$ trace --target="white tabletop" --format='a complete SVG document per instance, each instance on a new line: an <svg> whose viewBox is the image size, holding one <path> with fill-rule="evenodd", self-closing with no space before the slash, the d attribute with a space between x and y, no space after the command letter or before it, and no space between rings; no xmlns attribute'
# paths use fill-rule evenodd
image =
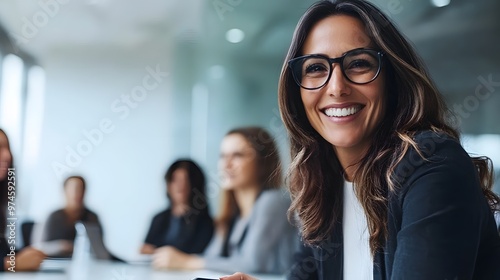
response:
<svg viewBox="0 0 500 280"><path fill-rule="evenodd" d="M11 280L69 280L161 280L190 280L197 277L219 279L217 278L226 274L224 273L209 271L162 271L154 270L148 265L132 265L128 264L104 261L92 261L87 264L74 267L70 261L54 261L43 264L45 269L37 272L5 272L0 275L0 279ZM285 276L265 275L252 275L262 280L283 280Z"/></svg>

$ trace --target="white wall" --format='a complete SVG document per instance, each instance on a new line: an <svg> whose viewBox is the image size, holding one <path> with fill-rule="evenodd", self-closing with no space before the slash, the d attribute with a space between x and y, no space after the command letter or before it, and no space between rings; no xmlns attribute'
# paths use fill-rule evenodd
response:
<svg viewBox="0 0 500 280"><path fill-rule="evenodd" d="M189 146L170 147L169 142L176 136L171 133L170 111L172 105L169 101L170 78L166 77L158 82L153 79L147 81L152 89L132 108L120 101L123 95L132 96L133 87L142 85L144 77L149 76L148 67L154 69L158 67L165 72L169 70L166 57L137 57L138 53L131 55L121 49L110 52L91 53L82 51L79 55L70 55L63 52L54 53L51 57L44 58L47 81L46 95L40 151L36 167L24 182L25 187L21 189L22 200L30 203L21 205L31 218L41 222L52 211L63 205L62 180L69 174L82 174L88 181L87 203L90 208L98 213L105 230L106 243L117 255L125 257L134 255L144 237L152 215L166 205L162 178L166 167L175 157L189 154ZM84 146L90 144L84 131L94 135L94 142L89 153ZM101 137L95 134L101 122L106 122L106 130ZM81 155L81 162L70 156L69 148ZM60 175L55 170L55 165L64 166ZM127 106L129 113L124 112Z"/></svg>
<svg viewBox="0 0 500 280"><path fill-rule="evenodd" d="M23 185L18 201L26 218L42 221L54 210L64 206L62 182L68 174L81 174L87 179L88 187L86 201L89 208L98 213L104 228L106 244L113 253L126 259L133 258L137 253L153 215L166 206L163 175L169 164L179 157L192 157L202 166L207 177L211 212L216 213L219 194L217 164L219 145L221 139L228 130L237 126L258 125L265 127L277 138L283 159L287 157L286 138L278 113L275 81L279 70L276 65L276 77L263 73L249 82L230 72L218 79L205 78L202 70L198 82L189 75L192 65L169 61L167 47L164 53L121 49L86 49L81 50L69 49L56 50L43 59L46 76L46 93L42 132L38 159L31 170L23 170ZM148 67L170 73L165 78L126 114L124 110L125 103L121 102L122 95L131 96L134 87L143 85L143 79L149 75ZM191 92L195 83L201 83L205 89L206 104ZM206 110L201 116L196 110L206 105ZM96 132L105 121L105 132ZM191 129L192 127L205 128L205 132ZM89 139L89 134L93 135L93 144ZM188 57L190 53L177 52Z"/></svg>

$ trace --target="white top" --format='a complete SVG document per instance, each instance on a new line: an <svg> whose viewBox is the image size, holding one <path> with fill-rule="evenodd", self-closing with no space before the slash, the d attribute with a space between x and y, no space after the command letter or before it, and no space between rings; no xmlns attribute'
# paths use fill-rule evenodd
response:
<svg viewBox="0 0 500 280"><path fill-rule="evenodd" d="M373 261L370 250L369 243L369 232L367 226L366 216L362 207L354 193L353 182L344 181L344 193L343 216L343 266L343 280L353 280L364 279L369 280L373 279Z"/></svg>

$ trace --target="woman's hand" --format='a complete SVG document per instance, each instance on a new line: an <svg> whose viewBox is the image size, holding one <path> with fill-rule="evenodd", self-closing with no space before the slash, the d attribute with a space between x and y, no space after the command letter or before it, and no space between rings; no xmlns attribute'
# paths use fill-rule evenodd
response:
<svg viewBox="0 0 500 280"><path fill-rule="evenodd" d="M234 274L233 275L220 277L220 280L257 280L257 279L245 274L241 273L242 272L238 272Z"/></svg>
<svg viewBox="0 0 500 280"><path fill-rule="evenodd" d="M157 269L189 269L193 270L202 269L204 266L204 260L196 255L187 254L171 246L164 246L156 249L153 255L153 267Z"/></svg>
<svg viewBox="0 0 500 280"><path fill-rule="evenodd" d="M35 271L39 269L41 263L46 256L43 252L32 247L26 247L17 253L15 261L15 266L14 271ZM5 257L5 269L7 270L12 265L7 261L9 261L8 257Z"/></svg>
<svg viewBox="0 0 500 280"><path fill-rule="evenodd" d="M156 248L154 245L149 244L145 243L146 244L143 244L140 250L140 254L147 254L149 255L154 253Z"/></svg>

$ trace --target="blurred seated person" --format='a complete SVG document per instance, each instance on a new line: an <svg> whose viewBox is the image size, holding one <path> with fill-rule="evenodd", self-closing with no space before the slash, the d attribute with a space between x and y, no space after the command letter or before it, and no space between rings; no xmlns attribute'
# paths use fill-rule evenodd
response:
<svg viewBox="0 0 500 280"><path fill-rule="evenodd" d="M7 271L15 272L20 271L31 271L38 270L42 261L45 257L44 253L30 246L26 247L19 251L12 252L11 247L16 247L5 239L6 234L7 216L7 209L8 203L12 197L12 193L18 192L17 191L15 172L13 168L13 158L10 149L9 141L4 131L0 128L0 256L4 257L0 265L0 272ZM14 258L13 258L9 255L14 255Z"/></svg>
<svg viewBox="0 0 500 280"><path fill-rule="evenodd" d="M291 267L293 254L298 246L299 241L297 229L288 222L287 211L290 205L290 199L288 194L280 188L282 184L281 164L278 151L273 139L266 130L258 127L244 127L229 131L223 139L220 150L219 168L222 178L222 195L220 207L220 213L216 223L216 234L202 256L183 252L172 247L165 247L158 249L153 257L153 266L158 269L205 269L229 272L234 271L261 273L283 273Z"/></svg>
<svg viewBox="0 0 500 280"><path fill-rule="evenodd" d="M88 224L96 224L103 232L97 215L86 207L84 203L84 199L86 188L86 183L84 178L80 176L70 176L65 180L63 185L66 204L64 208L57 210L50 214L43 227L41 239L41 243L34 242L35 246L41 248L49 257L71 257L73 250L73 242L76 236L75 224L79 221Z"/></svg>
<svg viewBox="0 0 500 280"><path fill-rule="evenodd" d="M212 237L214 229L213 221L209 214L205 189L206 182L204 174L198 165L191 160L185 159L174 162L168 169L164 177L166 184L166 194L170 205L163 211L154 216L144 243L139 251L143 254L153 254L156 248L167 246L172 246L182 251L189 253L202 253L210 241Z"/></svg>

